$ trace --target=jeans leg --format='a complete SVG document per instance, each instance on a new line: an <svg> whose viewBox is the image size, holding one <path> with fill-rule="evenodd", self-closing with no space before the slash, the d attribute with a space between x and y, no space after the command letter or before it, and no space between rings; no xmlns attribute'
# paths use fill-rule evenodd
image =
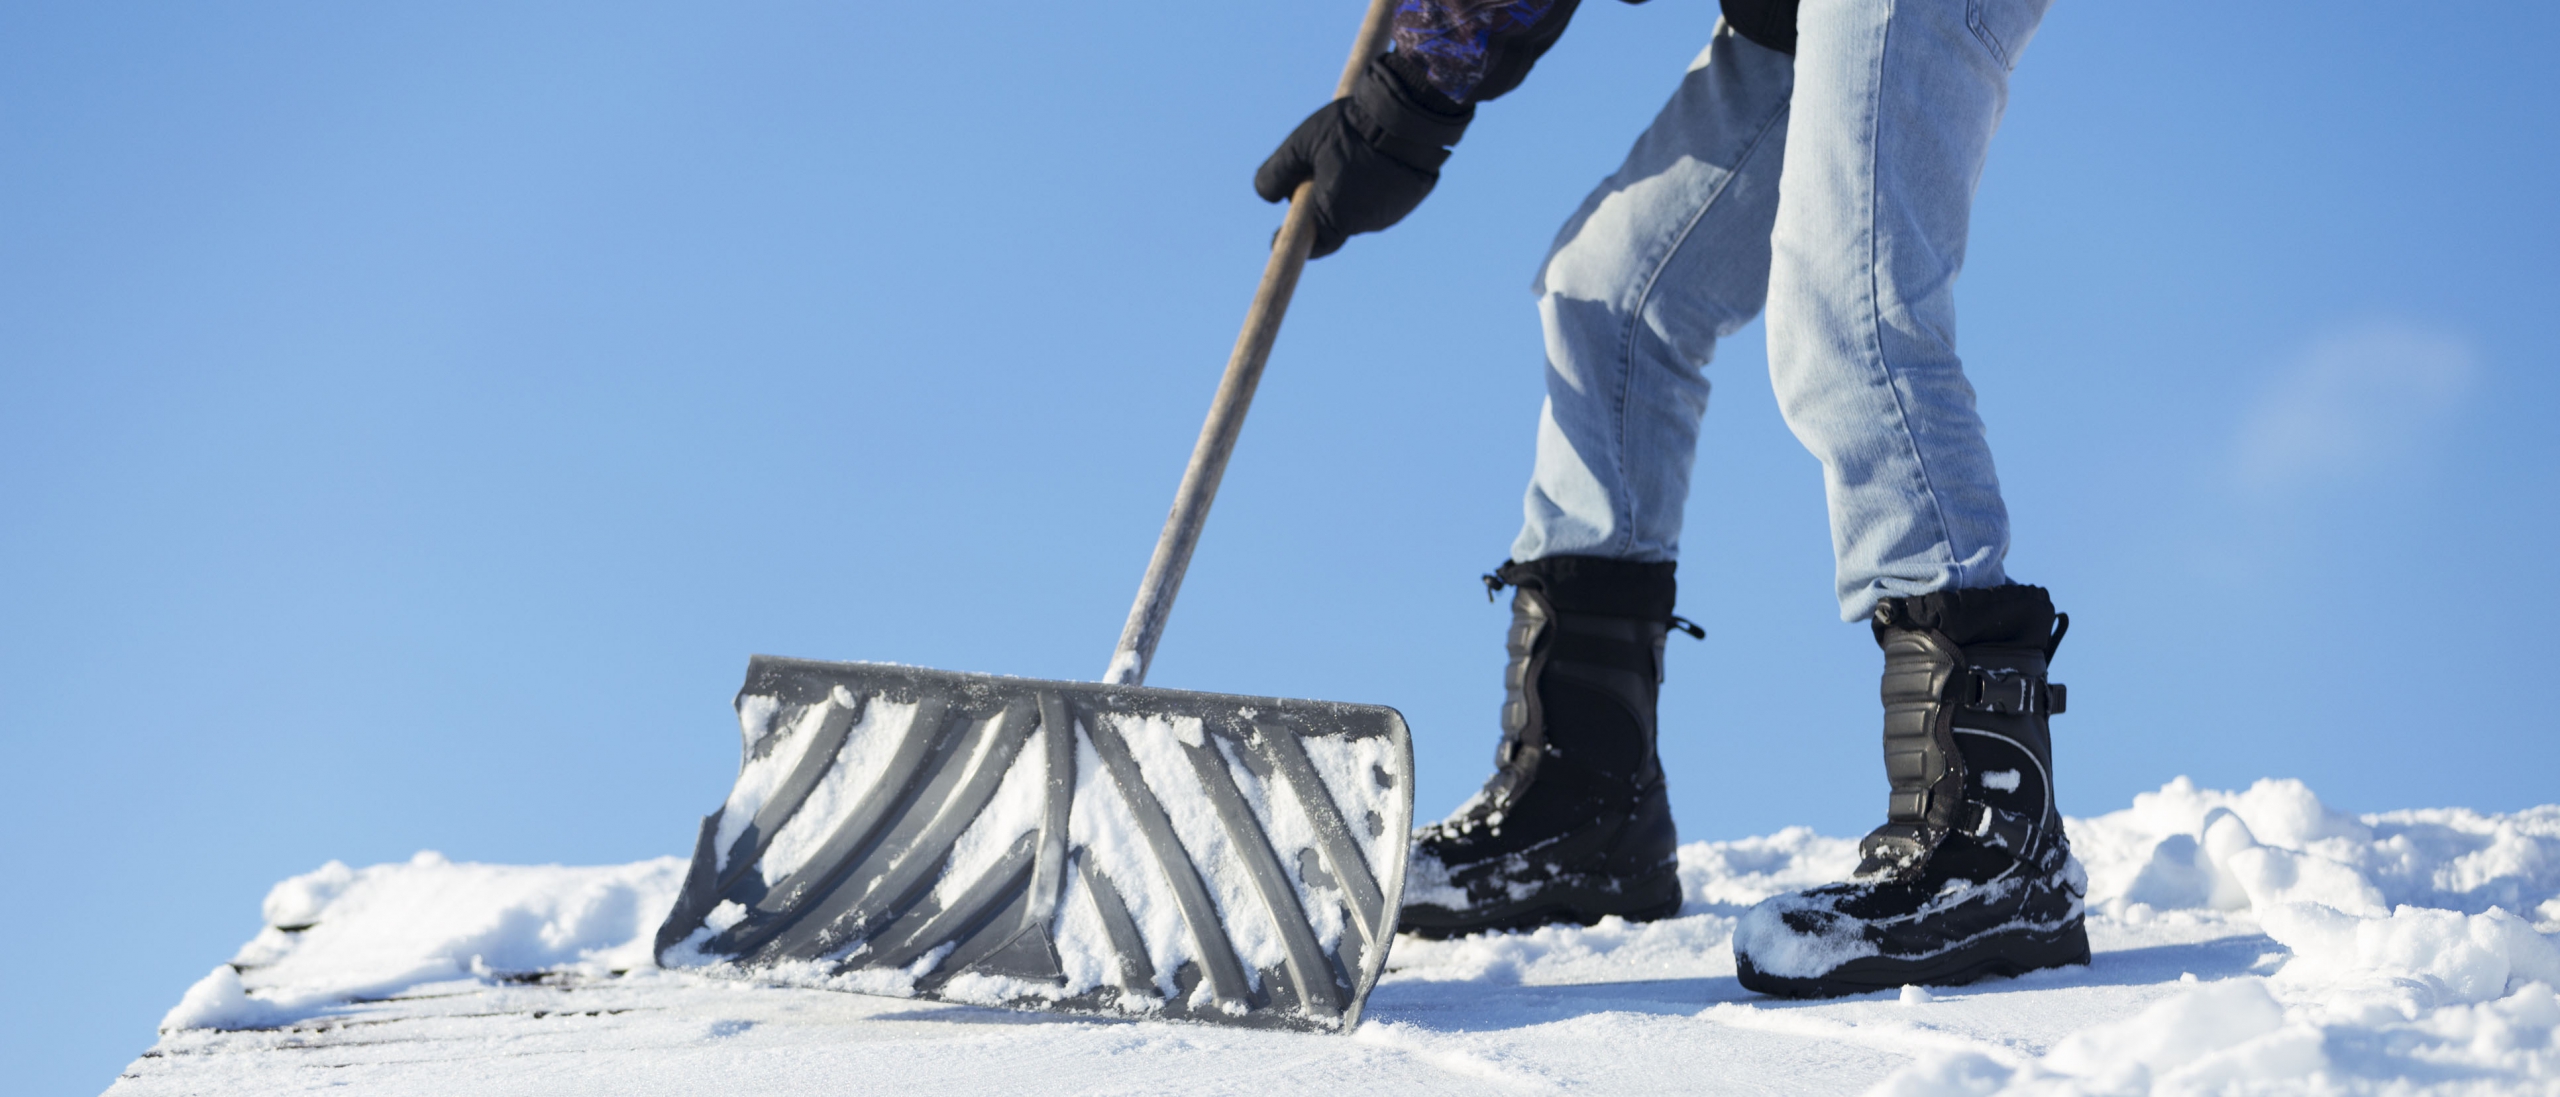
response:
<svg viewBox="0 0 2560 1097"><path fill-rule="evenodd" d="M1880 598L2001 584L2009 536L2006 512L1974 397L1956 352L1953 289L1963 263L1971 201L2006 98L2009 68L2039 22L2048 0L1804 0L1800 9L1793 115L1774 233L1768 327L1773 384L1788 424L1824 467L1844 620L1866 617Z"/></svg>
<svg viewBox="0 0 2560 1097"><path fill-rule="evenodd" d="M1762 308L1768 291L1770 229L1778 207L1780 157L1787 127L1792 62L1719 26L1716 36L1618 170L1595 190L1559 233L1535 286L1545 333L1548 395L1541 411L1534 472L1524 500L1525 523L1510 555L1521 562L1570 553L1653 563L1675 560L1699 426L1709 391L1703 372L1718 341L1748 323Z"/></svg>

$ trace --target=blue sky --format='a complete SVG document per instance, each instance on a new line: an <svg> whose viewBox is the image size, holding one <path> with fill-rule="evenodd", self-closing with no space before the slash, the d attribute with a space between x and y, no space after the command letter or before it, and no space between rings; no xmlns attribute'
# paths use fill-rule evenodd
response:
<svg viewBox="0 0 2560 1097"><path fill-rule="evenodd" d="M265 888L331 858L603 862L682 852L735 768L728 701L752 652L1084 679L1100 674L1278 218L1247 186L1258 160L1330 87L1361 6L1079 6L993 0L952 5L11 5L0 18L0 769L20 830L0 859L20 920L0 1043L30 1093L101 1089L182 989L254 931ZM2560 526L2560 370L2550 346L2560 95L2547 60L2560 8L2487 2L2412 20L2403 4L2062 3L2025 56L1978 203L1961 336L2017 522L2012 574L2049 585L2077 624L2055 668L2075 700L2056 732L2065 809L2100 813L2181 773L2216 786L2294 775L2348 810L2455 804L2502 810L2560 799L2540 588ZM1462 799L1489 767L1504 615L1476 586L1514 534L1541 382L1529 279L1554 229L1657 109L1715 20L1702 0L1591 4L1521 92L1488 107L1418 215L1309 269L1151 680L1165 686L1393 703L1415 727L1426 817ZM1681 579L1705 643L1675 640L1664 712L1666 762L1684 835L1728 838L1796 824L1855 834L1880 811L1872 643L1833 611L1818 470L1777 420L1756 325L1720 350Z"/></svg>

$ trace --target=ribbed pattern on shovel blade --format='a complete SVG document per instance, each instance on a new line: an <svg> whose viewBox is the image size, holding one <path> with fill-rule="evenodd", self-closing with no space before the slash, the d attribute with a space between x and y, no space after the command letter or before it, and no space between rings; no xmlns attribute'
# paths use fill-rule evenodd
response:
<svg viewBox="0 0 2560 1097"><path fill-rule="evenodd" d="M728 850L714 849L720 816L707 818L687 882L658 939L663 962L783 969L845 980L843 986L1073 1011L1163 1016L1271 1027L1345 1029L1378 976L1402 883L1401 835L1410 822L1410 751L1403 722L1392 709L963 675L911 668L756 658L741 695L775 698L774 733L815 736ZM1069 837L1079 743L1137 832L1119 846L1143 850L1147 864L1104 871ZM877 732L890 760L873 786L813 819L794 821L835 764L865 705L915 705L914 718ZM1379 739L1378 802L1339 803L1309 759L1302 738ZM1155 789L1120 728L1125 719L1197 721L1203 732L1176 745L1197 788ZM1097 986L1072 985L1058 948L1070 900L1089 913L1081 942L1106 973ZM1256 803L1285 795L1315 834L1302 848L1277 848ZM801 865L760 866L781 828L829 825L833 827ZM1178 912L1178 939L1153 939L1132 911L1130 886L1153 896L1153 925ZM1376 846L1399 854L1377 865L1346 822L1379 819L1399 837ZM1231 863L1203 864L1182 836L1204 837L1202 819L1213 820ZM1209 811L1176 828L1161 796L1205 797ZM1229 927L1250 922L1274 965L1247 961ZM1310 901L1342 910L1330 943L1310 916ZM1040 810L1025 815L1010 773L1037 785ZM991 814L1001 788L1015 808ZM766 869L790 869L768 885Z"/></svg>

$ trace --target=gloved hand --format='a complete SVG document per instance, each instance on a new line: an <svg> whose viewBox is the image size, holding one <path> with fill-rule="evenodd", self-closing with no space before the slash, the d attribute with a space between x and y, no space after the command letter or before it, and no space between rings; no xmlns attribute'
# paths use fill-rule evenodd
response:
<svg viewBox="0 0 2560 1097"><path fill-rule="evenodd" d="M1398 55L1388 54L1373 61L1363 72L1350 96L1329 103L1303 121L1255 173L1255 191L1268 203L1288 200L1302 181L1314 180L1311 198L1315 230L1311 258L1338 251L1349 235L1384 230L1412 212L1436 184L1439 169L1473 117L1473 106L1459 107L1398 64Z"/></svg>

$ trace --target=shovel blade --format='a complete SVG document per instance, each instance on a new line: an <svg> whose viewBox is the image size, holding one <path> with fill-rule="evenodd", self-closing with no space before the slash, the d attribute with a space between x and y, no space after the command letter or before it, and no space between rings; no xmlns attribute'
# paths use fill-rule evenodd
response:
<svg viewBox="0 0 2560 1097"><path fill-rule="evenodd" d="M1275 1028L1347 1032L1383 969L1400 902L1413 795L1410 737L1401 715L1386 707L952 673L913 667L755 657L736 703L744 742L740 776L726 803L703 821L690 871L655 944L660 964L904 996L1108 1016L1160 1017Z"/></svg>

